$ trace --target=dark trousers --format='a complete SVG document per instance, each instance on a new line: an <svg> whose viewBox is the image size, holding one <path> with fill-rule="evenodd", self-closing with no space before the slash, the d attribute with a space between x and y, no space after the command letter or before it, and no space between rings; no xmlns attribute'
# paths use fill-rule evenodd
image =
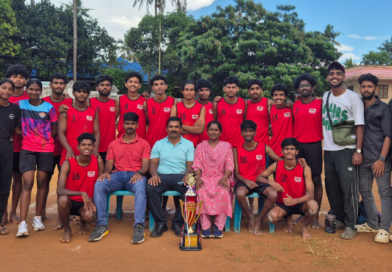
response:
<svg viewBox="0 0 392 272"><path fill-rule="evenodd" d="M11 186L12 178L13 155L13 146L12 142L8 142L4 143L0 143L0 221L3 217L5 210L7 204Z"/></svg>
<svg viewBox="0 0 392 272"><path fill-rule="evenodd" d="M167 191L178 191L181 195L181 200L184 201L184 195L188 188L182 184L177 184L183 180L184 174L160 174L161 183L155 186L148 184L146 189L148 201L148 205L154 219L157 225L163 225L167 224L167 218L163 215L161 206L162 200L161 194ZM181 213L181 207L179 206L176 210L175 215L172 219L173 224L180 225L182 226L184 224L184 220Z"/></svg>
<svg viewBox="0 0 392 272"><path fill-rule="evenodd" d="M346 224L346 226L354 229L357 220L358 214L359 189L358 172L358 166L354 166L352 163L352 157L354 153L354 149L345 149L338 151L324 151L325 171L325 183L326 191L330 205L338 220Z"/></svg>

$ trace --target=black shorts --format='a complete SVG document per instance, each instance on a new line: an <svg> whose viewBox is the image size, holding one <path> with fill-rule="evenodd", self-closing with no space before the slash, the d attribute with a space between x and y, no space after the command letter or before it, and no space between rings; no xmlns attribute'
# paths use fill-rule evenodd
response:
<svg viewBox="0 0 392 272"><path fill-rule="evenodd" d="M19 162L20 172L23 173L29 171L35 171L37 168L39 171L50 172L53 170L53 152L37 152L25 150L22 149L20 153L20 164Z"/></svg>
<svg viewBox="0 0 392 272"><path fill-rule="evenodd" d="M55 155L57 156L53 156L53 166L52 171L48 173L48 176L51 177L53 176L55 169L55 168L57 164L58 172L60 175L61 167L60 165L61 155Z"/></svg>
<svg viewBox="0 0 392 272"><path fill-rule="evenodd" d="M13 155L13 172L18 174L22 173L20 171L19 165L20 157L20 152L14 152Z"/></svg>
<svg viewBox="0 0 392 272"><path fill-rule="evenodd" d="M70 211L70 215L72 215L81 216L80 211L80 209L84 207L84 202L77 201L70 199L71 205Z"/></svg>
<svg viewBox="0 0 392 272"><path fill-rule="evenodd" d="M306 162L311 169L312 175L318 175L322 174L322 145L321 141L317 141L319 142L307 143L299 143L298 154L297 158L303 158L307 161Z"/></svg>
<svg viewBox="0 0 392 272"><path fill-rule="evenodd" d="M248 190L248 194L246 195L250 195L254 193L258 193L261 196L266 197L263 193L268 187L272 187L268 184L257 182L255 183L259 186L252 189L249 188L244 182L238 181L237 182L235 186L235 192L236 192L238 188L242 187L246 187Z"/></svg>
<svg viewBox="0 0 392 272"><path fill-rule="evenodd" d="M293 206L287 206L281 203L277 203L276 206L281 208L282 209L286 212L285 218L291 216L291 215L300 214L300 215L305 216L305 215L303 211L303 207L304 203L300 203Z"/></svg>
<svg viewBox="0 0 392 272"><path fill-rule="evenodd" d="M101 157L104 163L105 163L107 154L107 152L99 152L99 154Z"/></svg>

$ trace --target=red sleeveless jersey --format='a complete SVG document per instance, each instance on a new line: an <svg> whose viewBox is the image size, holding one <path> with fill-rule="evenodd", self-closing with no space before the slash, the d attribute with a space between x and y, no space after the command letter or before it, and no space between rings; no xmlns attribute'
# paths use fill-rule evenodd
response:
<svg viewBox="0 0 392 272"><path fill-rule="evenodd" d="M67 124L66 135L67 141L76 156L80 154L80 153L77 149L78 142L77 139L81 134L86 132L94 134L94 120L96 115L96 111L93 108L89 107L84 111L80 111L75 108L71 105L71 106L67 112ZM60 161L60 166L65 161L67 150L63 148Z"/></svg>
<svg viewBox="0 0 392 272"><path fill-rule="evenodd" d="M222 133L220 139L221 141L225 141L230 143L234 148L244 143L244 139L241 135L241 131L240 126L243 121L243 119L245 108L245 102L242 98L238 97L236 103L232 104L226 103L225 99L221 99L217 104L217 120L221 123L222 127Z"/></svg>
<svg viewBox="0 0 392 272"><path fill-rule="evenodd" d="M285 167L285 160L281 161L278 161L275 176L275 182L279 184L283 187L284 191L283 193L278 192L278 196L277 203L284 204L283 198L287 198L287 195L289 195L293 198L299 198L306 195L306 188L304 174L304 168L298 162L294 169L288 170Z"/></svg>
<svg viewBox="0 0 392 272"><path fill-rule="evenodd" d="M247 109L246 120L251 120L257 124L257 133L254 140L257 142L260 142L264 144L268 144L269 140L268 131L269 124L268 103L268 99L266 98L262 98L258 103L254 103L250 100L247 101Z"/></svg>
<svg viewBox="0 0 392 272"><path fill-rule="evenodd" d="M303 104L301 100L296 101L293 106L294 128L294 136L298 141L302 143L306 143L317 142L323 139L322 126L322 100L313 99L313 101L307 104Z"/></svg>
<svg viewBox="0 0 392 272"><path fill-rule="evenodd" d="M239 174L246 179L253 181L255 181L257 176L263 172L266 168L266 155L265 151L266 149L266 145L262 143L258 142L256 148L252 150L248 150L244 148L244 145L241 145L236 148L237 154Z"/></svg>
<svg viewBox="0 0 392 272"><path fill-rule="evenodd" d="M68 159L70 166L69 172L67 178L65 188L66 189L73 191L86 192L91 199L94 194L94 186L97 180L99 173L99 165L97 157L93 155L91 155L90 163L86 166L80 166L76 158L72 158ZM83 202L82 196L70 196L70 199L75 200L73 201Z"/></svg>
<svg viewBox="0 0 392 272"><path fill-rule="evenodd" d="M72 105L72 98L65 99L67 98L64 97L61 101L57 102L53 101L49 96L42 98L44 101L50 103L55 109L57 113L57 117L59 117L60 113L59 114L59 109L61 105L65 105L69 107ZM59 141L58 140L57 136L56 134L54 141L55 141L54 156L58 156L61 155L63 148L63 147Z"/></svg>
<svg viewBox="0 0 392 272"><path fill-rule="evenodd" d="M272 105L270 112L271 127L273 135L269 141L269 145L277 155L282 157L281 147L281 143L284 139L293 137L293 120L291 108L285 107L281 109L276 108L276 105Z"/></svg>
<svg viewBox="0 0 392 272"><path fill-rule="evenodd" d="M153 97L147 100L147 113L149 121L149 124L145 139L150 145L152 149L157 141L162 139L166 137L167 135L166 127L168 119L170 118L170 114L171 108L174 104L174 98L167 96L166 100L162 102L156 102Z"/></svg>
<svg viewBox="0 0 392 272"><path fill-rule="evenodd" d="M90 106L97 112L99 117L100 133L100 141L99 152L107 152L108 146L110 143L116 139L116 117L115 100L110 98L107 102L103 102L95 98L90 98Z"/></svg>
<svg viewBox="0 0 392 272"><path fill-rule="evenodd" d="M120 115L118 125L117 127L118 131L117 139L125 133L125 131L123 127L124 120L123 119L124 114L128 112L132 112L136 113L139 117L138 123L139 125L136 131L137 135L142 138L145 139L146 135L146 117L143 105L146 99L142 96L140 95L137 99L133 100L128 97L128 95L122 95L120 98L119 102L120 110Z"/></svg>
<svg viewBox="0 0 392 272"><path fill-rule="evenodd" d="M212 121L214 121L213 110L213 103L211 102L206 103L208 104L201 104L198 100L197 102L204 106L206 110L205 119L205 128L202 134L200 134L198 143L200 143L205 140L209 141L209 137L207 131L207 125Z"/></svg>
<svg viewBox="0 0 392 272"><path fill-rule="evenodd" d="M192 126L194 125L196 121L200 118L200 114L203 107L204 106L195 101L195 105L193 107L189 108L186 107L183 102L179 103L176 104L176 110L177 114L176 116L180 118L182 121L183 125ZM199 141L200 134L185 134L187 135L183 135L183 138L187 139L192 142L193 142L195 148Z"/></svg>
<svg viewBox="0 0 392 272"><path fill-rule="evenodd" d="M13 133L13 142L14 152L16 153L21 152L22 146L22 141L23 139L22 135L19 135L15 133ZM23 91L23 94L19 96L12 96L9 98L9 102L15 104L20 101L23 100L29 99L29 96L28 96L26 91Z"/></svg>

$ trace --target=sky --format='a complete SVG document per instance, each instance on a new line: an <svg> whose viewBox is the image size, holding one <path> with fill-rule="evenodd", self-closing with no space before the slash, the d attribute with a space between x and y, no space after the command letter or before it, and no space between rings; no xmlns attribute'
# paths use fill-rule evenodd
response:
<svg viewBox="0 0 392 272"><path fill-rule="evenodd" d="M329 24L333 25L335 30L342 33L336 40L342 45L337 49L344 54L339 60L342 61L351 57L358 63L361 61L362 55L372 51L377 51L377 47L392 36L392 0L375 0L371 1L359 0L330 1L308 0L254 0L255 2L260 3L269 11L276 11L276 6L284 4L294 5L299 16L306 24L305 31L324 31L325 27ZM134 0L83 0L84 7L93 9L90 13L94 18L98 19L100 26L106 28L111 36L117 39L122 39L125 32L131 27L136 27L148 10L144 4L139 10L139 6L133 7ZM187 13L197 18L215 12L217 5L222 7L236 3L232 0L188 0ZM73 0L51 0L52 3L59 5ZM168 4L165 10L166 13L175 9L172 5ZM155 13L152 5L149 9L150 13Z"/></svg>

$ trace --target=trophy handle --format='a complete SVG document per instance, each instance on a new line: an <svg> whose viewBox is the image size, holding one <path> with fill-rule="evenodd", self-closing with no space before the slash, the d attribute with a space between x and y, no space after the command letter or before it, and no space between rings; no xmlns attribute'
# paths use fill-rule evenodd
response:
<svg viewBox="0 0 392 272"><path fill-rule="evenodd" d="M198 215L196 217L195 222L198 220L201 214L201 209L203 201L199 202L198 204L199 208L198 206L199 210Z"/></svg>
<svg viewBox="0 0 392 272"><path fill-rule="evenodd" d="M185 220L184 211L184 203L180 198L179 203L180 201L181 211L182 215Z"/></svg>

